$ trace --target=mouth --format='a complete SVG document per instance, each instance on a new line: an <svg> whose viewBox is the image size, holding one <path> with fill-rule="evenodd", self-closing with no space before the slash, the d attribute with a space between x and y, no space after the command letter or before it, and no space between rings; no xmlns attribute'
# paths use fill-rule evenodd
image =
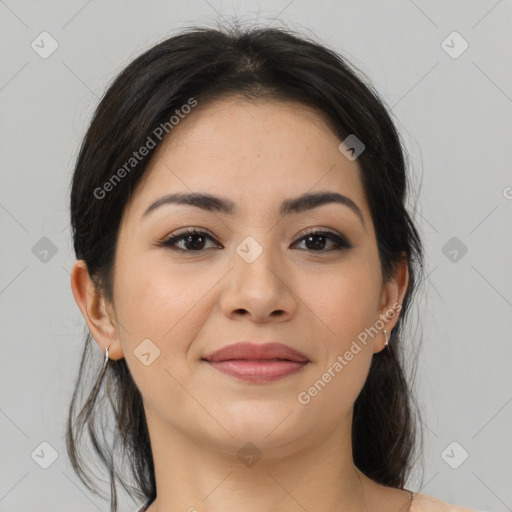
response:
<svg viewBox="0 0 512 512"><path fill-rule="evenodd" d="M297 373L310 363L309 359L304 354L293 348L279 343L258 344L249 342L241 342L226 346L201 359L222 373L245 381L262 383L267 382L272 382Z"/></svg>

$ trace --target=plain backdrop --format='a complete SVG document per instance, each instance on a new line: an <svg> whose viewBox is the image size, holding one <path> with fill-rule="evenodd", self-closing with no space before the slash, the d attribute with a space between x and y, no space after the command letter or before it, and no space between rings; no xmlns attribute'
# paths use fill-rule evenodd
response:
<svg viewBox="0 0 512 512"><path fill-rule="evenodd" d="M423 413L425 440L423 480L419 464L407 487L458 505L494 512L512 511L512 342L512 237L512 143L512 4L509 0L437 1L415 0L371 1L287 0L265 1L191 0L111 1L91 0L52 1L4 0L0 2L1 63L0 71L1 143L0 219L2 240L0 275L1 338L0 407L0 512L109 511L109 504L86 490L73 472L66 455L64 437L66 416L82 350L84 322L71 294L69 273L74 261L69 230L68 187L79 145L105 87L133 58L157 42L190 25L209 25L226 20L290 27L314 37L341 53L367 75L391 110L409 154L414 216L425 244L427 275L418 298L417 325L412 326L412 334L421 332L422 342L416 389ZM139 505L127 500L120 510L134 510ZM104 358L98 347L98 368Z"/></svg>

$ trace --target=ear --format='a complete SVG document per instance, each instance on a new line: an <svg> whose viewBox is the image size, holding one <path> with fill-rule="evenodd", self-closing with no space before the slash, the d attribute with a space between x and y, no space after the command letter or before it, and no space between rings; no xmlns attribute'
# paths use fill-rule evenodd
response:
<svg viewBox="0 0 512 512"><path fill-rule="evenodd" d="M109 358L114 359L120 359L124 356L119 337L119 333L112 308L103 295L96 287L89 274L87 266L84 260L77 260L74 265L71 272L71 287L76 302L85 320L92 335L104 353L107 346L109 347Z"/></svg>
<svg viewBox="0 0 512 512"><path fill-rule="evenodd" d="M407 264L407 259L404 252L402 258L398 264L395 273L393 277L383 284L380 300L379 313L379 317L375 321L380 320L385 324L383 328L387 331L389 340L391 337L391 332L398 321L401 307L407 288L409 280L409 274ZM379 352L385 348L385 336L383 332L378 338L374 344L374 353Z"/></svg>

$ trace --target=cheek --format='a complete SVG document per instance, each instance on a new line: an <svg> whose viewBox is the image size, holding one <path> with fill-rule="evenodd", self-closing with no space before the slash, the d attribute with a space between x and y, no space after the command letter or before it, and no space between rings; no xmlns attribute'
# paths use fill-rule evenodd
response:
<svg viewBox="0 0 512 512"><path fill-rule="evenodd" d="M200 301L212 286L211 277L200 275L186 275L175 267L171 268L167 265L153 261L145 263L140 259L119 261L116 279L116 313L120 322L125 328L120 330L124 348L133 351L142 340L150 338L161 351L159 361L163 364L172 363L168 356L167 346L172 339L173 354L185 351L194 331L201 322L200 314L201 310Z"/></svg>
<svg viewBox="0 0 512 512"><path fill-rule="evenodd" d="M145 401L156 407L168 404L171 395L174 407L186 407L189 397L177 382L184 381L189 372L186 362L190 344L205 321L201 316L200 300L207 292L206 284L199 286L196 282L198 278L187 278L179 273L166 271L155 264L146 266L140 262L138 266L125 266L122 271L120 266L116 313L123 326L119 331L125 360Z"/></svg>
<svg viewBox="0 0 512 512"><path fill-rule="evenodd" d="M372 338L364 337L365 329L374 324L378 295L378 277L361 271L356 265L349 270L347 265L344 272L330 275L323 275L321 279L317 279L318 287L308 295L308 304L320 320L316 324L315 337L319 338L319 358L316 369L303 392L302 400L308 401L308 412L314 417L322 416L327 424L333 425L349 411L363 387L367 377L373 355Z"/></svg>
<svg viewBox="0 0 512 512"><path fill-rule="evenodd" d="M357 335L374 321L378 306L380 287L380 276L368 265L364 262L354 261L323 272L302 277L303 300L321 321L325 328L327 339L332 338L334 345L342 346L353 337Z"/></svg>
<svg viewBox="0 0 512 512"><path fill-rule="evenodd" d="M355 399L366 378L373 353L372 339L367 333L377 318L380 288L380 275L370 261L355 258L345 265L341 265L331 272L323 273L317 277L316 284L306 297L308 305L320 320L315 327L321 329L323 342L320 372L330 370L333 384L328 384L333 392L345 397ZM325 379L331 381L328 374ZM332 374L336 374L336 378L332 378Z"/></svg>

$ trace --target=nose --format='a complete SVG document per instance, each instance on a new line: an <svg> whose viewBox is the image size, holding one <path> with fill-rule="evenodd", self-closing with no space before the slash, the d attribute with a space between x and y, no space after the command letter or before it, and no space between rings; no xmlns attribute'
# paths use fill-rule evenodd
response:
<svg viewBox="0 0 512 512"><path fill-rule="evenodd" d="M249 262L235 252L233 259L234 268L226 276L226 288L221 295L221 309L227 317L234 319L246 317L256 323L277 322L289 321L294 315L297 307L296 296L293 291L293 278L282 263L272 256L270 250L266 249L253 261Z"/></svg>

